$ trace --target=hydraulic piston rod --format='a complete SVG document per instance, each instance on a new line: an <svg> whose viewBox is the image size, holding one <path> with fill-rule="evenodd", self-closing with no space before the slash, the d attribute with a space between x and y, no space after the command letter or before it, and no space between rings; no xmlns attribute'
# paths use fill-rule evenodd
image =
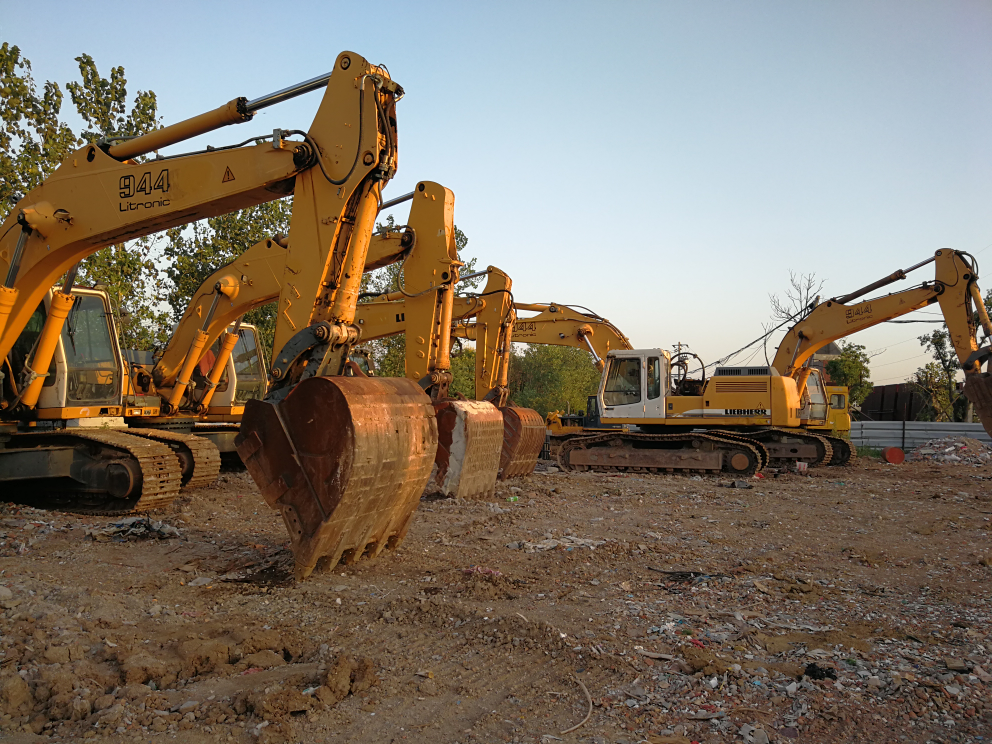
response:
<svg viewBox="0 0 992 744"><path fill-rule="evenodd" d="M177 123L111 146L107 150L109 155L118 160L127 160L218 129L228 125L245 122L252 119L256 111L326 86L330 78L328 73L249 101L243 97L237 98L216 109Z"/></svg>

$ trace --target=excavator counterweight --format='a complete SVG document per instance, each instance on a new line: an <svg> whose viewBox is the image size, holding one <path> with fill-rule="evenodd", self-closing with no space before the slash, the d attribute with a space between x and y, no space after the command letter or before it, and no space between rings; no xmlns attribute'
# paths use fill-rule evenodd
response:
<svg viewBox="0 0 992 744"><path fill-rule="evenodd" d="M430 399L416 383L408 379L330 376L309 378L298 384L279 402L248 401L236 443L240 455L268 505L280 511L292 540L297 579L305 578L319 565L333 566L340 561L351 563L364 556L372 557L401 542L432 470L437 440L437 424Z"/></svg>

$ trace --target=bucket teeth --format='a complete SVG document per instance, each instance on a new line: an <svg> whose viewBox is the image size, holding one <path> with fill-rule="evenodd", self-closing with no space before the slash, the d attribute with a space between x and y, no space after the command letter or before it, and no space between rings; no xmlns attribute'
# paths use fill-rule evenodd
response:
<svg viewBox="0 0 992 744"><path fill-rule="evenodd" d="M493 495L500 462L504 433L503 416L493 404L483 401L444 400L434 404L437 419L439 442L435 461L437 465L432 485L433 489L448 497L473 498L485 498Z"/></svg>
<svg viewBox="0 0 992 744"><path fill-rule="evenodd" d="M290 533L298 580L307 577L313 570L376 555L387 547L397 547L405 536L412 514L431 474L439 435L431 399L412 380L389 378L314 377L300 382L280 403L248 400L235 447L268 504L280 511Z"/></svg>
<svg viewBox="0 0 992 744"><path fill-rule="evenodd" d="M504 436L500 464L500 480L530 474L534 469L546 438L546 426L543 417L534 410L510 405L500 409L503 415L504 425Z"/></svg>
<svg viewBox="0 0 992 744"><path fill-rule="evenodd" d="M987 433L992 437L992 377L987 373L980 373L967 376L963 393L972 403Z"/></svg>

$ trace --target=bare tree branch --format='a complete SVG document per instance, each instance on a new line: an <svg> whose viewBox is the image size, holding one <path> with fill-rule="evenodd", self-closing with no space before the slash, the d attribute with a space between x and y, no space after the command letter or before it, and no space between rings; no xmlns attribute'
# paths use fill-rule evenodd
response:
<svg viewBox="0 0 992 744"><path fill-rule="evenodd" d="M798 314L808 312L809 306L819 297L825 281L817 279L815 273L805 274L801 273L797 274L790 270L790 285L782 299L776 294L769 294L772 320L786 321Z"/></svg>

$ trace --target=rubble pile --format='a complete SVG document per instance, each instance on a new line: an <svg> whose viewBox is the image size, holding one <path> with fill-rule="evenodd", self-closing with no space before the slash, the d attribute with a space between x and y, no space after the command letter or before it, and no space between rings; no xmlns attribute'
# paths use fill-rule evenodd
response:
<svg viewBox="0 0 992 744"><path fill-rule="evenodd" d="M917 462L921 461L942 464L982 466L992 464L992 448L980 441L972 438L961 436L949 436L943 438L930 440L923 445L917 448L909 455L908 459Z"/></svg>
<svg viewBox="0 0 992 744"><path fill-rule="evenodd" d="M122 541L146 539L166 539L182 537L180 531L176 528L163 522L153 520L146 516L130 517L102 528L86 529L86 535L97 541Z"/></svg>

